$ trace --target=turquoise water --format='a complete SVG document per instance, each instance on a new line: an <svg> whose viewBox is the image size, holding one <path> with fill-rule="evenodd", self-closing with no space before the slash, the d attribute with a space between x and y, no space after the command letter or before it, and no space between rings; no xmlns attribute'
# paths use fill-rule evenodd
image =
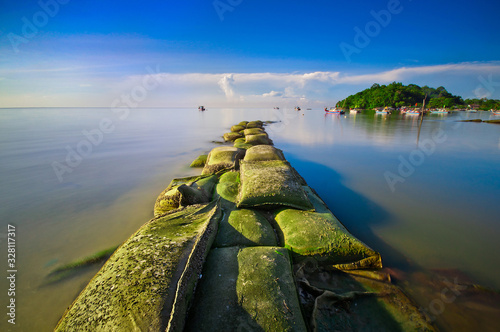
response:
<svg viewBox="0 0 500 332"><path fill-rule="evenodd" d="M303 111L260 109L208 109L205 113L192 109L136 109L114 112L108 109L77 109L0 109L0 217L0 236L2 255L2 269L6 272L6 236L8 223L16 226L16 328L1 320L0 330L51 330L67 307L99 268L91 267L60 281L51 283L48 275L53 268L123 242L151 217L155 199L174 177L186 176L200 171L187 168L194 158L216 146L211 140L216 140L236 122L255 119L280 121L267 129L275 144L354 235L382 253L384 265L405 270L416 267L424 269L458 269L469 275L476 282L495 289L500 289L500 267L498 263L500 224L498 218L500 143L500 126L496 124L455 122L463 118L496 118L488 112L425 116L417 146L418 116L376 115L372 112L341 115L325 114L320 110ZM0 284L3 293L9 286L3 278ZM6 306L9 299L1 297Z"/></svg>

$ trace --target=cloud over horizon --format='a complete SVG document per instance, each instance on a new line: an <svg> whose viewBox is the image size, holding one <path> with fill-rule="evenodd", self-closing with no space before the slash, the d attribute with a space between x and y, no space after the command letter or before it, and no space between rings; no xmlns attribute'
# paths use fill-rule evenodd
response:
<svg viewBox="0 0 500 332"><path fill-rule="evenodd" d="M301 73L280 73L266 72L244 73L174 73L162 72L160 67L144 69L144 74L121 77L109 77L93 73L86 73L84 81L73 82L74 90L67 88L60 91L54 87L68 85L63 82L64 78L58 76L52 81L44 74L51 71L55 73L66 72L65 76L71 77L71 69L59 68L32 73L34 75L44 75L43 81L35 89L39 94L34 93L31 97L21 99L33 103L38 99L42 101L37 105L21 104L19 95L8 94L4 88L0 94L0 102L4 107L51 106L107 106L113 98L133 90L149 79L159 82L140 103L143 107L194 106L199 104L210 105L214 107L232 107L303 106L320 107L333 104L348 95L370 87L373 83L386 84L394 81L435 87L443 86L453 93L467 98L476 97L500 98L500 62L464 62L464 63L427 66L401 67L393 69L362 74L334 71L320 71ZM7 85L12 79L23 80L25 73L11 70L0 70L0 85ZM94 104L82 103L92 99ZM36 86L36 81L29 83Z"/></svg>

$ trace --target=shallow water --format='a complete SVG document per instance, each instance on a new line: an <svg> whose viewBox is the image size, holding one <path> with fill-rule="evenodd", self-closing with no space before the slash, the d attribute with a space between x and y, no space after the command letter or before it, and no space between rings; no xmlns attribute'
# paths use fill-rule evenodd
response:
<svg viewBox="0 0 500 332"><path fill-rule="evenodd" d="M51 331L64 311L100 267L89 267L59 282L49 283L48 275L53 268L121 243L152 217L152 210L155 199L174 177L185 176L199 172L186 167L197 155L209 151L231 125L243 120L280 120L267 129L276 146L284 150L285 156L326 202L337 217L357 236L382 254L384 265L406 271L413 269L458 269L470 276L473 282L500 289L500 268L496 254L500 248L497 238L500 233L497 200L499 196L500 125L456 122L460 118L495 118L487 112L427 116L424 120L417 148L418 116L376 115L372 112L341 115L325 114L320 110L304 111L256 109L210 109L204 113L189 109L136 109L115 113L108 109L2 109L0 113L0 179L1 183L0 238L2 251L6 253L7 224L16 225L16 325L14 329L5 319L0 322L0 330ZM9 288L3 277L0 286L2 294ZM2 254L2 270L7 271L6 254ZM8 299L3 295L1 300L7 305ZM87 137L82 131L94 133Z"/></svg>

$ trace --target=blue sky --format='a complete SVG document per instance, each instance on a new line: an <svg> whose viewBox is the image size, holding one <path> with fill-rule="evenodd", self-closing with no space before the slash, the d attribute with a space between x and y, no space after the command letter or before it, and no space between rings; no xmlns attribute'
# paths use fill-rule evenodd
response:
<svg viewBox="0 0 500 332"><path fill-rule="evenodd" d="M199 104L210 106L322 106L331 104L376 82L381 84L398 81L436 87L445 86L450 92L467 97L500 98L500 50L498 20L500 5L499 1L430 1L424 0L352 1L332 0L288 1L213 0L207 1L147 1L143 2L52 0L14 2L1 0L0 5L0 107L49 106L124 106L123 96L132 95L133 105L139 107L166 106L195 106Z"/></svg>

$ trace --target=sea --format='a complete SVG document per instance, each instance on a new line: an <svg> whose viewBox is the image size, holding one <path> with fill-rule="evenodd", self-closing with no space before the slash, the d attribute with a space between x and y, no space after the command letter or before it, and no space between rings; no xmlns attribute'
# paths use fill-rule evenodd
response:
<svg viewBox="0 0 500 332"><path fill-rule="evenodd" d="M343 224L356 236L381 254L384 266L393 279L442 330L498 329L499 303L494 303L500 287L500 203L500 124L460 121L474 119L500 119L490 112L455 112L448 114L431 114L423 117L395 113L384 115L369 111L359 113L327 114L321 109L304 110L261 108L208 108L203 112L189 108L24 108L0 109L0 264L3 276L0 280L0 331L52 331L64 312L102 265L95 264L55 279L53 271L58 267L122 243L153 216L153 206L157 196L173 178L199 174L201 169L188 168L191 161L221 144L222 136L232 125L244 120L274 121L265 127L275 146L283 151L287 159L317 192ZM483 293L476 295L459 291L464 283L476 285ZM451 291L453 296L442 297L446 290Z"/></svg>

